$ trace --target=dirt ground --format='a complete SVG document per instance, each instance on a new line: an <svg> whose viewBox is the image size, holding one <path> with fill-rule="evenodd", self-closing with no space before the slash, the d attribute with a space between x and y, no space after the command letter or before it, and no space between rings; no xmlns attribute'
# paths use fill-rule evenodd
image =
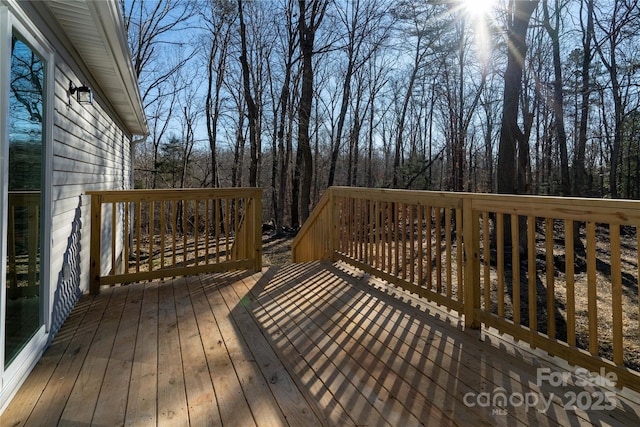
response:
<svg viewBox="0 0 640 427"><path fill-rule="evenodd" d="M265 233L262 240L263 248L262 246L263 255L262 262L264 267L285 265L292 262L291 245L294 237L294 233L283 233L279 235L272 233Z"/></svg>

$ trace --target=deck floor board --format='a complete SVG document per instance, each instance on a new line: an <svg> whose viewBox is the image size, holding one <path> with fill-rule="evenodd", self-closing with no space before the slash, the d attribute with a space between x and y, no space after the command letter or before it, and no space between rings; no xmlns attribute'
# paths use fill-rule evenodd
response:
<svg viewBox="0 0 640 427"><path fill-rule="evenodd" d="M157 419L156 407L157 403L158 342L158 281L145 286L137 334L138 338L135 344L134 358L131 373L131 380L126 409L126 419L128 424L135 425L157 425Z"/></svg>
<svg viewBox="0 0 640 427"><path fill-rule="evenodd" d="M626 389L615 394L618 403L614 410L566 410L563 392L602 391L591 386L555 388L548 384L536 385L536 368L549 367L553 372L572 369L491 330L465 331L456 315L340 263L315 262L268 269L260 273L236 272L209 274L105 289L100 296L84 296L0 419L0 426L44 425L221 426L323 426L522 425L638 425L640 421L640 397ZM547 411L511 404L504 407L472 404L481 393L491 396L501 389L505 394L553 398Z"/></svg>
<svg viewBox="0 0 640 427"><path fill-rule="evenodd" d="M248 292L232 287L236 280L231 280L224 286L218 288L229 309L231 317L242 335L256 362L288 423L294 425L317 425L319 421L314 412L296 386L282 362L271 346L254 320L250 313L249 300L247 296ZM246 279L250 284L255 284L255 276Z"/></svg>
<svg viewBox="0 0 640 427"><path fill-rule="evenodd" d="M158 314L158 357L157 380L157 398L156 413L158 426L189 426L189 421L185 383L183 372L183 360L180 348L180 339L178 331L178 324L175 303L173 282L169 281L158 286L159 307Z"/></svg>
<svg viewBox="0 0 640 427"><path fill-rule="evenodd" d="M222 425L245 425L249 427L254 427L255 423L250 409L243 392L236 372L233 368L233 364L224 342L216 316L213 312L205 293L205 287L198 282L190 281L190 292L192 296L192 303L197 314L198 327L205 343L203 347L210 373L210 378L216 395L216 399L220 414Z"/></svg>
<svg viewBox="0 0 640 427"><path fill-rule="evenodd" d="M286 425L286 419L268 385L267 380L258 366L262 355L255 356L251 351L248 344L244 338L242 332L235 321L220 289L228 286L224 277L219 285L206 290L206 295L210 304L216 314L216 318L222 334L224 343L229 353L232 365L238 375L244 396L248 403L255 423L259 426L269 426ZM234 306L241 302L236 299Z"/></svg>

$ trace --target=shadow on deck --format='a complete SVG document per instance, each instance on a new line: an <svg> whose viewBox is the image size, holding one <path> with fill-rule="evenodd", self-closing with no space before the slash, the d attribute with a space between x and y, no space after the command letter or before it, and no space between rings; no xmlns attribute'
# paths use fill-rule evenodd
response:
<svg viewBox="0 0 640 427"><path fill-rule="evenodd" d="M544 368L549 375L573 373L575 369L490 331L464 331L458 317L340 263L315 262L272 268L255 275L244 272L211 274L111 288L96 296L83 296L57 336L1 418L0 425L179 425L406 426L429 425L637 425L640 420L640 401L636 392L576 384L574 375L566 387L553 387L546 379L538 386L537 369Z"/></svg>

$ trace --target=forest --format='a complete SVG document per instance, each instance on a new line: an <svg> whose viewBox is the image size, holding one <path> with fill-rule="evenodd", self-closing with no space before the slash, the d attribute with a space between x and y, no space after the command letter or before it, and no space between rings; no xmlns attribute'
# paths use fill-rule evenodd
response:
<svg viewBox="0 0 640 427"><path fill-rule="evenodd" d="M263 187L265 221L272 221L277 230L301 224L329 185L465 192L489 192L607 198L640 199L640 35L640 9L639 0L371 0L119 0L151 134L135 140L135 184L136 188Z"/></svg>

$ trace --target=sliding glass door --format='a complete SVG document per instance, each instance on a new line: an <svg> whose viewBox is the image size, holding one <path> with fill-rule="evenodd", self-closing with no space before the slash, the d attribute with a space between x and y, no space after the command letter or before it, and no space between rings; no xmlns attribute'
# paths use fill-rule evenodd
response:
<svg viewBox="0 0 640 427"><path fill-rule="evenodd" d="M11 49L8 124L8 162L4 165L8 170L8 203L5 217L7 233L4 319L5 323L4 346L4 367L8 367L43 324L42 289L42 212L44 150L45 84L45 61L19 34L14 32L11 39Z"/></svg>

